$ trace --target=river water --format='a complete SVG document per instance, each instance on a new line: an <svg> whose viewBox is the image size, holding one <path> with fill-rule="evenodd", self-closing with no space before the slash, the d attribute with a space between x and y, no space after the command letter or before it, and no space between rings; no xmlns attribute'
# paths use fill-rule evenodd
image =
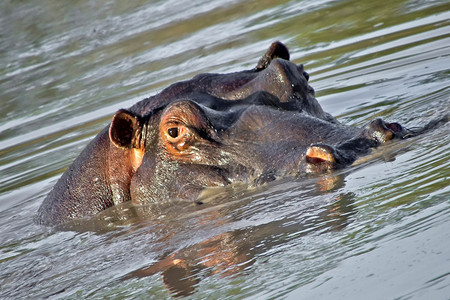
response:
<svg viewBox="0 0 450 300"><path fill-rule="evenodd" d="M414 0L225 1L221 0L196 1L174 0L148 1L6 1L0 3L0 260L0 299L37 298L127 298L156 299L184 296L197 299L450 299L450 127L448 123L424 135L388 144L354 166L329 174L299 180L283 179L251 191L238 186L220 190L202 206L179 203L142 207L120 206L109 210L92 219L59 229L42 227L33 223L33 217L45 196L67 167L86 145L108 122L117 109L125 108L173 83L203 72L228 72L253 68L272 41L280 40L289 46L293 62L304 64L321 106L344 123L362 126L377 116L415 128L450 111L450 6L448 1Z"/></svg>

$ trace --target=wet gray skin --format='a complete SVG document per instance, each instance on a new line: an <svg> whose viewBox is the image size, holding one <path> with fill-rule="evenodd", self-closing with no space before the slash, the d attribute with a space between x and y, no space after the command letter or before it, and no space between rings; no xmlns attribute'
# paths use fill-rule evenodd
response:
<svg viewBox="0 0 450 300"><path fill-rule="evenodd" d="M253 69L229 74L201 74L190 80L174 84L156 95L143 100L127 110L119 110L113 118L111 124L94 139L67 170L41 205L36 220L42 224L58 224L73 219L93 215L111 206L128 201L141 204L179 199L197 201L200 194L205 187L223 186L240 182L255 186L286 176L301 176L308 173L319 173L351 164L360 156L369 153L371 149L391 139L406 137L412 133L396 123L389 123L376 119L363 129L341 124L329 114L324 112L314 96L314 90L308 83L309 75L303 70L303 66L290 62L288 49L281 43L276 41Z"/></svg>

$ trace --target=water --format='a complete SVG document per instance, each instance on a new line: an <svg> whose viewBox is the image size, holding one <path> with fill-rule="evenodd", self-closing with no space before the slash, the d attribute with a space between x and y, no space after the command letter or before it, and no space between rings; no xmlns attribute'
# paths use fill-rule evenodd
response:
<svg viewBox="0 0 450 300"><path fill-rule="evenodd" d="M0 298L166 298L179 295L202 299L247 298L327 299L450 299L450 146L449 124L410 140L389 144L355 166L331 174L299 180L285 179L251 191L238 186L223 190L201 208L179 203L138 208L125 205L106 211L95 218L57 230L34 225L32 219L42 200L65 169L91 139L107 124L115 111L156 93L169 84L203 72L229 72L253 67L272 41L281 40L289 46L293 62L304 63L323 108L345 123L361 126L376 117L401 122L408 127L418 126L449 111L450 61L450 6L448 1L400 0L380 1L152 1L107 2L95 0L70 2L44 0L36 2L3 1L0 5L0 230Z"/></svg>

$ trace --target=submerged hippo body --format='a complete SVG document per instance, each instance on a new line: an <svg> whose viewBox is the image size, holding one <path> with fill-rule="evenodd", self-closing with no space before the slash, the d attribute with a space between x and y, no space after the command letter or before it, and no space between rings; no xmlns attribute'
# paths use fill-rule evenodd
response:
<svg viewBox="0 0 450 300"><path fill-rule="evenodd" d="M243 182L255 186L282 176L298 176L305 173L321 172L353 163L357 157L368 153L371 149L395 137L403 137L409 133L397 123L387 123L379 119L373 121L365 128L357 128L340 124L335 118L323 111L314 96L314 91L308 84L308 75L301 66L289 61L289 52L282 43L273 43L254 69L230 74L201 74L190 80L174 84L157 95L143 100L127 110L121 110L116 113L111 122L85 149L58 181L41 206L37 215L37 221L42 224L56 224L95 214L109 207L130 200L136 204L144 204L175 199L197 200L204 187L223 186L237 182Z"/></svg>

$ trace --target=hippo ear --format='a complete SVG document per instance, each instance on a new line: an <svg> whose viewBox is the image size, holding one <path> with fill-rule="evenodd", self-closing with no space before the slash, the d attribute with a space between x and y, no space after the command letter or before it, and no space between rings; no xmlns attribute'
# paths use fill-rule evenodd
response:
<svg viewBox="0 0 450 300"><path fill-rule="evenodd" d="M287 60L291 59L290 58L290 56L288 48L282 43L278 41L274 42L274 44L273 42L267 51L259 61L255 69L258 71L264 70L265 69L269 66L273 59L279 58Z"/></svg>
<svg viewBox="0 0 450 300"><path fill-rule="evenodd" d="M140 117L129 111L121 109L114 116L111 123L109 130L109 136L112 143L116 146L120 148L124 148L128 149L140 147L142 127L144 122L142 122Z"/></svg>

